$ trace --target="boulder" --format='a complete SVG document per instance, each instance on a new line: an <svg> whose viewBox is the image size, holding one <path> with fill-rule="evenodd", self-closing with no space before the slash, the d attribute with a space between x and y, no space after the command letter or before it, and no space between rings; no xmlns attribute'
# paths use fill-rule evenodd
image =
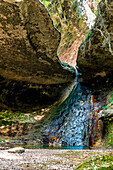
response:
<svg viewBox="0 0 113 170"><path fill-rule="evenodd" d="M16 148L12 148L7 151L10 153L21 153L25 152L25 149L20 147L14 147Z"/></svg>

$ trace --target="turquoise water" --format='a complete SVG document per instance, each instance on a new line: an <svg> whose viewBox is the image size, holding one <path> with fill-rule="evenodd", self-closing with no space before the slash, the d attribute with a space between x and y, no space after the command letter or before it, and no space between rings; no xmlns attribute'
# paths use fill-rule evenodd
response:
<svg viewBox="0 0 113 170"><path fill-rule="evenodd" d="M9 147L13 148L14 147L22 147L26 149L64 149L77 150L89 149L89 147L87 146L56 146L42 145L10 145Z"/></svg>
<svg viewBox="0 0 113 170"><path fill-rule="evenodd" d="M85 146L59 146L61 147L57 146L53 146L43 145L27 145L22 147L25 147L23 148L34 149L65 149L76 150L89 149L89 147Z"/></svg>

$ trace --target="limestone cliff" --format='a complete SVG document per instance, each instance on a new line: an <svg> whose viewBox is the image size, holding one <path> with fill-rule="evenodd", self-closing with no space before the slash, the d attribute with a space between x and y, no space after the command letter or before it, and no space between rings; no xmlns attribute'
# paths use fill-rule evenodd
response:
<svg viewBox="0 0 113 170"><path fill-rule="evenodd" d="M44 6L40 1L30 0L19 1L13 0L1 0L0 3L0 98L1 108L23 108L24 104L26 104L24 108L28 107L32 108L34 106L52 103L57 100L61 93L64 88L73 81L74 75L73 73L67 70L62 67L57 56L57 50L60 40L60 33L56 30L48 13L48 12Z"/></svg>
<svg viewBox="0 0 113 170"><path fill-rule="evenodd" d="M44 1L46 0L41 0L47 7L51 17L55 26L61 33L61 39L60 44L58 48L58 53L59 57L62 62L68 63L73 66L75 66L77 57L78 49L80 45L85 38L85 36L90 28L94 25L95 19L97 12L97 7L100 0L80 0L82 1L76 0L69 0L71 1L63 0L50 0Z"/></svg>
<svg viewBox="0 0 113 170"><path fill-rule="evenodd" d="M70 72L63 69L58 61L56 53L57 49L60 39L60 34L54 27L47 11L43 5L38 1L25 0L21 2L11 1L0 1L0 21L1 19L0 26L0 52L1 50L0 59L0 75L8 79L19 80L35 83L42 84L55 84L68 82L72 81L73 76Z"/></svg>
<svg viewBox="0 0 113 170"><path fill-rule="evenodd" d="M113 102L113 98L112 94L113 88L113 2L110 0L107 1L103 0L99 3L98 10L98 14L95 23L94 27L89 32L86 39L85 40L81 45L79 49L77 61L78 66L80 70L79 71L83 73L82 75L84 83L86 86L91 88L96 96L97 96L97 102L101 101L100 103L101 107L104 103L104 107L100 108L102 109L99 113L98 117L103 121L103 132L101 141L100 146L102 147L101 143L104 143L106 147L113 147L113 107L112 109Z"/></svg>
<svg viewBox="0 0 113 170"><path fill-rule="evenodd" d="M83 78L85 83L86 84L94 89L96 88L97 89L107 88L107 89L111 87L112 89L113 79L113 32L113 6L113 2L111 1L107 1L107 2L103 0L99 5L98 14L95 25L91 30L88 35L87 39L82 43L79 49L78 57L77 62L80 69L83 74Z"/></svg>

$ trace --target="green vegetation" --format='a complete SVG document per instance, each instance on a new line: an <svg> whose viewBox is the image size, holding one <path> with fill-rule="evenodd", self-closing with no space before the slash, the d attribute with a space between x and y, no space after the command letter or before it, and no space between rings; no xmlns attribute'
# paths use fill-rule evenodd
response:
<svg viewBox="0 0 113 170"><path fill-rule="evenodd" d="M103 107L102 108L102 109L106 109L110 108L113 104L113 91L109 100L109 104Z"/></svg>
<svg viewBox="0 0 113 170"><path fill-rule="evenodd" d="M88 170L95 170L93 169L100 170L108 170L106 169L112 170L113 168L113 155L98 155L100 156L92 157L84 162L84 163L80 165L75 169L81 170L85 169L84 170L90 169Z"/></svg>
<svg viewBox="0 0 113 170"><path fill-rule="evenodd" d="M82 42L86 41L88 38L89 40L92 34L92 30L90 30L85 36L85 38Z"/></svg>
<svg viewBox="0 0 113 170"><path fill-rule="evenodd" d="M105 146L106 148L111 147L113 148L113 135L110 134L112 133L109 133L106 141Z"/></svg>
<svg viewBox="0 0 113 170"><path fill-rule="evenodd" d="M11 121L18 121L23 123L28 122L26 123L31 123L35 121L33 118L36 114L34 113L27 113L15 112L8 110L10 111L6 110L5 111L1 111L0 114L0 127L3 123L5 125L9 123Z"/></svg>
<svg viewBox="0 0 113 170"><path fill-rule="evenodd" d="M91 37L92 33L92 30L91 30L85 35L86 39L88 39L90 35Z"/></svg>
<svg viewBox="0 0 113 170"><path fill-rule="evenodd" d="M105 131L106 135L106 139L105 146L107 148L113 148L113 121L111 122L109 121L110 117L107 121L106 119L107 126L106 124L106 133Z"/></svg>
<svg viewBox="0 0 113 170"><path fill-rule="evenodd" d="M5 139L2 137L0 137L0 143L5 143Z"/></svg>
<svg viewBox="0 0 113 170"><path fill-rule="evenodd" d="M41 0L43 4L47 7L49 6L50 2L50 1L45 0Z"/></svg>
<svg viewBox="0 0 113 170"><path fill-rule="evenodd" d="M18 112L14 113L12 111L4 110L6 111L1 111L0 113L0 117L8 121L9 120L16 119L14 118L18 118L23 114Z"/></svg>

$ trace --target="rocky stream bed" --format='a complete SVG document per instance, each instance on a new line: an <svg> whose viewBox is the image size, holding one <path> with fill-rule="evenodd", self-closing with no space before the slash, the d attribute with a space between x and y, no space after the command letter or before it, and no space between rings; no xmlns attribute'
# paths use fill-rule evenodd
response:
<svg viewBox="0 0 113 170"><path fill-rule="evenodd" d="M48 169L51 170L55 170L57 169L62 170L85 169L103 169L101 168L108 169L112 169L113 167L113 150L74 150L46 149L25 149L25 152L21 153L8 153L8 150L0 150L0 169L3 170L28 170L36 170L34 169L41 170L41 169L44 170Z"/></svg>

